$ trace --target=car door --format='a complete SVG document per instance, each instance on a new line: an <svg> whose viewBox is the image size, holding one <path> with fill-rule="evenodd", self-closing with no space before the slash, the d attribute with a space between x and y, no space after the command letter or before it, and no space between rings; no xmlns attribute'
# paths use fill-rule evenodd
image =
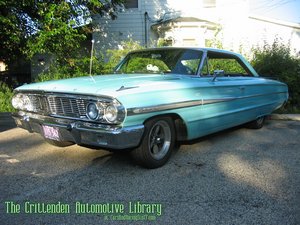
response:
<svg viewBox="0 0 300 225"><path fill-rule="evenodd" d="M201 135L206 132L210 133L234 126L247 122L249 120L247 110L248 105L244 99L249 80L253 79L241 61L234 55L226 54L218 52L208 52L201 71L201 78L206 84L206 88L202 90L203 105L201 113L202 113L203 117L199 124L200 130L203 129Z"/></svg>

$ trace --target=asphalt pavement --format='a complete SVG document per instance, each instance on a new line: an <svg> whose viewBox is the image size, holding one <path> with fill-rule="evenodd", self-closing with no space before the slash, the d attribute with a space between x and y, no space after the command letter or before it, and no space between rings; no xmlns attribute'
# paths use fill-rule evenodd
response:
<svg viewBox="0 0 300 225"><path fill-rule="evenodd" d="M164 225L232 224L241 224L296 225L300 224L300 147L300 121L268 120L263 129L253 130L240 127L231 129L193 141L182 143L169 162L161 168L150 170L136 166L127 154L115 154L100 150L93 150L75 145L65 148L54 147L44 142L43 138L36 134L31 134L21 128L16 128L9 114L0 114L0 224L116 224L160 224Z"/></svg>

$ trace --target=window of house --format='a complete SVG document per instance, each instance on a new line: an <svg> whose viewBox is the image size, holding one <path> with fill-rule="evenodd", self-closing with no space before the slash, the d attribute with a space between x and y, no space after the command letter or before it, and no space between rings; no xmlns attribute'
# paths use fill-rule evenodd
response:
<svg viewBox="0 0 300 225"><path fill-rule="evenodd" d="M183 46L196 46L197 44L196 40L192 38L188 39L183 39Z"/></svg>
<svg viewBox="0 0 300 225"><path fill-rule="evenodd" d="M203 0L203 7L206 8L212 8L216 7L216 0Z"/></svg>
<svg viewBox="0 0 300 225"><path fill-rule="evenodd" d="M123 3L126 9L138 8L138 0L125 0L124 3Z"/></svg>

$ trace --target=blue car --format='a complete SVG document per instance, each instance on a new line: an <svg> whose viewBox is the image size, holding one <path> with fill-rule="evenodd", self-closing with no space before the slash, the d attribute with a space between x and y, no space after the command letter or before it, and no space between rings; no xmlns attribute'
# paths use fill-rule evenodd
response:
<svg viewBox="0 0 300 225"><path fill-rule="evenodd" d="M16 88L12 103L18 112L13 114L16 124L30 132L35 132L40 134L51 144L62 147L75 144L110 150L130 150L130 153L139 164L148 168L156 168L162 166L169 160L176 141L191 140L228 128L243 124L253 128L261 128L264 123L265 117L283 105L288 100L288 90L287 85L278 81L260 77L249 63L240 55L229 51L206 48L156 48L134 51L128 54L115 69L114 74L83 77L29 84Z"/></svg>

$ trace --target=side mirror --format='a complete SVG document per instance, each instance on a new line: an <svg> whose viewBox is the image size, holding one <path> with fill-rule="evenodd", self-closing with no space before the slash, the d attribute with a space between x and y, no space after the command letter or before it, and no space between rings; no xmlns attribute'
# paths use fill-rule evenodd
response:
<svg viewBox="0 0 300 225"><path fill-rule="evenodd" d="M224 76L224 70L214 70L213 78L212 81L214 82L216 80L217 76Z"/></svg>

